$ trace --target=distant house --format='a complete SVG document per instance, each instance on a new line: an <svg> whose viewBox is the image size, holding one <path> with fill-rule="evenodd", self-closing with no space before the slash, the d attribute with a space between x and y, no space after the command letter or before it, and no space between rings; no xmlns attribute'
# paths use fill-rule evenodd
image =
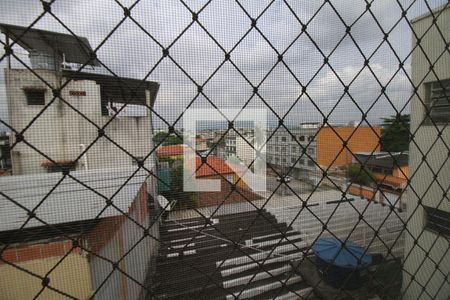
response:
<svg viewBox="0 0 450 300"><path fill-rule="evenodd" d="M409 172L409 166L408 161L409 155L406 153L395 153L379 152L377 153L355 153L353 163L359 163L370 169L373 173L377 182L388 188L395 190L401 190L405 189Z"/></svg>
<svg viewBox="0 0 450 300"><path fill-rule="evenodd" d="M221 183L221 192L198 192L198 206L208 206L219 205L222 203L227 203L249 201L260 199L260 196L250 190L242 179L228 166L224 160L216 156L209 155L205 163L203 163L200 157L196 157L196 168L195 175L197 179L218 179Z"/></svg>
<svg viewBox="0 0 450 300"><path fill-rule="evenodd" d="M143 228L148 227L150 221L148 203L149 193L153 194L152 187L147 185L145 172L140 171L124 185L125 179L134 173L133 168L119 169L118 168L71 172L72 176L87 186L67 177L58 185L61 175L57 173L0 177L0 188L3 193L0 197L0 243L1 247L0 274L0 289L5 299L32 299L42 287L41 280L19 270L16 266L44 275L50 270L64 257L61 264L49 274L49 283L52 287L65 292L77 299L87 299L107 279L108 289L101 289L95 297L101 299L111 299L108 295L118 295L124 299L136 299L141 288L121 273L108 278L112 263L118 261L142 235ZM157 243L150 237L145 239L119 263L119 268L140 282L144 282L150 257L157 253ZM45 299L60 299L61 295L46 289L41 297ZM153 235L158 235L158 226L152 226L148 232ZM40 205L40 201L53 186L57 186ZM30 219L27 210L32 210L39 205ZM66 278L77 278L75 284ZM10 199L19 202L21 206L15 205ZM23 284L12 284L11 279ZM107 205L107 199L111 199L111 205Z"/></svg>
<svg viewBox="0 0 450 300"><path fill-rule="evenodd" d="M371 171L378 186L373 186L369 187L365 186L360 186L353 184L349 187L349 193L360 196L368 199L378 201L385 204L394 205L399 208L403 208L405 204L403 193L407 186L407 182L409 174L408 155L407 153L397 153L379 152L377 153L354 153L353 163L362 165Z"/></svg>
<svg viewBox="0 0 450 300"><path fill-rule="evenodd" d="M184 151L189 147L183 144L175 144L177 145L173 145L161 146L157 148L156 153L158 158L182 159L184 154Z"/></svg>
<svg viewBox="0 0 450 300"><path fill-rule="evenodd" d="M208 147L207 143L209 139L203 138L195 138L196 148L197 151L205 151L209 148Z"/></svg>

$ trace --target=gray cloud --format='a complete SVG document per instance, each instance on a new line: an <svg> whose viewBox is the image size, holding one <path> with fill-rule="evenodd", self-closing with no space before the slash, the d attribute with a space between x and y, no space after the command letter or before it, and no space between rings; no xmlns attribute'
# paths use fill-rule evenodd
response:
<svg viewBox="0 0 450 300"><path fill-rule="evenodd" d="M126 20L99 50L98 55L103 62L119 75L143 78L161 57L161 48L131 20ZM87 37L95 49L119 21L123 18L123 12L117 4L109 0L83 1L57 0L51 10L76 34ZM170 49L170 54L197 83L203 84L224 60L224 53L198 24L193 24ZM192 19L191 13L178 1L147 1L143 0L133 9L132 14L136 21L165 47L169 46L190 23ZM196 87L188 77L166 58L150 75L149 80L158 81L161 85L155 110L170 121L174 121L196 94ZM215 1L211 2L199 15L199 20L226 51L230 51L250 27L252 23L235 1ZM328 4L310 21L321 4L319 1L287 1L302 22L309 22L307 33L327 56L345 33L345 27L338 16ZM231 53L232 60L253 85L258 85L277 61L277 54L258 32L254 29ZM204 92L218 107L241 107L252 94L252 88L230 62L226 62L204 88ZM301 27L283 1L275 1L258 21L257 26L277 51L283 52L301 32ZM382 34L375 21L368 13L359 18L366 6L364 1L341 1L331 1L347 25L356 21L351 32L364 55L369 56L382 41ZM283 65L279 64L261 85L259 92L262 98L282 116L287 111L301 93L301 86ZM302 84L309 82L323 64L323 58L313 43L303 34L284 55L284 61ZM308 93L321 110L328 112L342 94L344 88L329 67L323 67L308 87ZM330 57L330 63L343 82L349 82L362 67L364 59L352 40L348 36ZM2 22L28 26L43 10L39 1L18 2L9 0L1 3L0 15ZM350 93L358 104L366 111L380 94L380 88L372 74L366 69L351 86ZM381 82L386 83L396 71L398 63L391 49L385 44L371 59L371 67ZM401 11L396 1L378 0L373 2L371 10L383 28L388 31L400 19ZM411 93L406 75L401 72L395 76L386 93L398 109L403 106ZM389 39L399 57L406 57L410 50L411 31L404 20L392 32ZM309 100L303 97L288 115L287 119L293 123L315 120L321 117ZM345 97L331 116L335 122L344 122L361 118L351 100ZM380 118L395 112L383 96L372 109L369 115L371 121L377 122ZM257 17L270 1L240 1L251 17ZM47 16L37 23L36 28L66 32L51 16ZM408 15L409 19L427 11L425 3L419 2L413 6ZM186 1L194 11L199 10L206 1ZM250 107L264 107L262 100L255 96L251 102ZM0 92L2 119L6 118L5 111L5 96ZM207 101L200 96L196 106L208 107ZM430 3L433 7L446 2L437 0ZM404 0L402 4L407 6L412 2ZM125 1L124 5L129 5L134 1Z"/></svg>

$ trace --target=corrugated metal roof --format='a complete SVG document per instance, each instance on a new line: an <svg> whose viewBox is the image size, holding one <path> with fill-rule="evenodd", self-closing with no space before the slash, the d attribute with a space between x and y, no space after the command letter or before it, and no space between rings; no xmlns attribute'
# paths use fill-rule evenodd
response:
<svg viewBox="0 0 450 300"><path fill-rule="evenodd" d="M118 103L125 103L142 105L146 103L146 96L145 91L146 89L150 91L150 105L153 106L159 89L159 83L151 81L145 81L138 79L128 78L102 74L96 74L92 73L67 70L63 70L62 73L64 77L74 80L93 80L101 86L102 99L106 101L112 101Z"/></svg>
<svg viewBox="0 0 450 300"><path fill-rule="evenodd" d="M40 174L0 177L0 190L6 197L0 194L0 231L13 230L20 228L27 218L27 211L10 201L7 197L12 199L31 210L45 197L62 177L62 173L46 173ZM70 177L66 177L56 189L51 192L49 196L36 211L36 216L50 224L57 224L94 219L105 206L105 198L86 187ZM129 168L91 170L70 172L72 176L90 187L97 192L108 198L112 197L133 173L136 168ZM146 171L139 171L132 178L112 199L114 204L122 210L126 212L131 204L148 175ZM102 213L101 217L117 216L122 213L113 207L109 207ZM41 222L33 218L24 228L44 226Z"/></svg>
<svg viewBox="0 0 450 300"><path fill-rule="evenodd" d="M358 158L361 163L367 166L374 167L379 167L392 168L397 165L404 166L408 165L409 155L408 153L391 153L383 152L381 153L353 153L354 156Z"/></svg>
<svg viewBox="0 0 450 300"><path fill-rule="evenodd" d="M28 51L35 51L42 53L53 55L57 54L62 57L63 53L66 61L70 63L89 64L89 65L100 66L99 61L90 59L93 52L88 40L84 37L74 36L74 35L48 31L31 28L27 30L27 27L23 27L9 24L0 24L0 30L6 35L22 47Z"/></svg>

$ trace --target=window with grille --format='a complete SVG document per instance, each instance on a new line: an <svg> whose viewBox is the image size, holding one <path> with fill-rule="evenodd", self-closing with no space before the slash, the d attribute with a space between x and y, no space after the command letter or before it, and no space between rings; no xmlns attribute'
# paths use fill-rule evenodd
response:
<svg viewBox="0 0 450 300"><path fill-rule="evenodd" d="M450 122L450 79L446 79L437 82L433 82L428 84L429 95L427 95L429 99L428 101L429 117L432 121L440 123L446 123Z"/></svg>
<svg viewBox="0 0 450 300"><path fill-rule="evenodd" d="M24 91L26 97L27 105L29 105L34 106L34 105L38 106L45 105L45 97L46 91L45 89L29 88L25 88Z"/></svg>
<svg viewBox="0 0 450 300"><path fill-rule="evenodd" d="M450 212L445 211L434 207L424 206L425 216L424 223L424 228L431 231L450 238Z"/></svg>

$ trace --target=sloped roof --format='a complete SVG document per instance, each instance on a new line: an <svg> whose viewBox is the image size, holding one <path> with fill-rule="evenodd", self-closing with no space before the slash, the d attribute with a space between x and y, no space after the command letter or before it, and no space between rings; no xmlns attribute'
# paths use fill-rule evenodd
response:
<svg viewBox="0 0 450 300"><path fill-rule="evenodd" d="M210 155L208 155L206 163L202 164L201 159L201 158L197 156L196 159L196 177L201 177L212 176L220 174L230 174L235 172L228 166L224 160L216 156Z"/></svg>
<svg viewBox="0 0 450 300"><path fill-rule="evenodd" d="M184 154L184 150L186 147L186 145L182 144L176 144L178 145L174 145L160 146L156 151L158 156L169 156L182 155Z"/></svg>
<svg viewBox="0 0 450 300"><path fill-rule="evenodd" d="M0 24L0 30L6 35L13 40L27 51L34 51L51 55L55 55L56 54L62 58L63 53L66 61L72 63L87 64L95 66L100 66L99 62L95 59L91 59L91 55L93 51L88 41L85 37L75 36L71 34L66 34L62 33L30 28L7 24Z"/></svg>
<svg viewBox="0 0 450 300"><path fill-rule="evenodd" d="M95 219L101 213L100 218L122 215L120 211L110 206L103 211L106 199L102 195L109 198L119 191L112 199L114 205L126 213L148 175L145 171L139 171L127 182L132 175L136 168L129 167L127 168L104 169L83 171L74 171L70 173L76 179L93 189L94 191L67 176L53 191L52 189L62 177L62 173L45 173L29 175L11 176L0 177L0 216L0 231L14 230L20 228L28 218L27 211L11 201L12 200L31 211L49 194L35 212L36 216L49 224L58 224ZM30 228L44 226L41 222L34 218L26 224L24 228Z"/></svg>
<svg viewBox="0 0 450 300"><path fill-rule="evenodd" d="M118 103L124 103L142 105L146 104L146 90L150 90L150 106L154 105L159 88L159 83L151 81L144 81L140 79L121 77L103 74L85 72L81 72L69 70L63 70L62 73L64 77L75 80L92 80L99 84L101 89L102 99Z"/></svg>
<svg viewBox="0 0 450 300"><path fill-rule="evenodd" d="M399 153L401 152L393 153L382 152L378 153L354 153L353 155L358 158L361 163L367 166L371 167L375 167L392 168L398 166L404 166L408 165L408 160L409 156L408 153Z"/></svg>

